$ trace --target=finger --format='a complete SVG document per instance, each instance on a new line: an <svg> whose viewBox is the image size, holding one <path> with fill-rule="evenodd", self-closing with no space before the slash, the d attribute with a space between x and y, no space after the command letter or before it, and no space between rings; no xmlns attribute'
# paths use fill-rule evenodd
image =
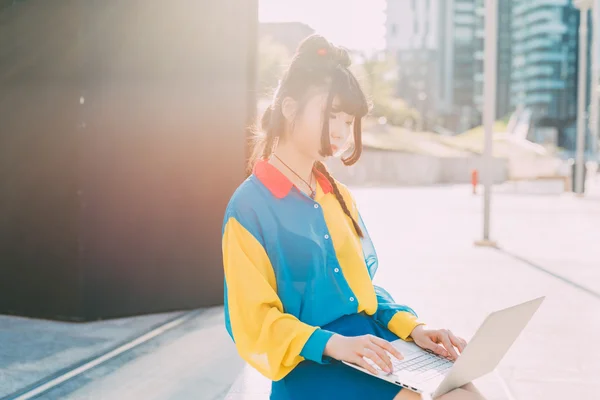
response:
<svg viewBox="0 0 600 400"><path fill-rule="evenodd" d="M468 343L464 338L459 337L459 339L462 343L463 344L463 348L466 348Z"/></svg>
<svg viewBox="0 0 600 400"><path fill-rule="evenodd" d="M450 340L449 336L447 332L442 332L441 336L440 337L441 340L443 345L450 354L450 355L453 359L457 359L458 358L458 354L455 349Z"/></svg>
<svg viewBox="0 0 600 400"><path fill-rule="evenodd" d="M430 350L436 354L446 358L449 354L443 346L436 344L432 338L431 337L427 337L427 342L423 343L425 344L420 344L420 346L426 349ZM439 334L437 334L434 338L437 342L439 339Z"/></svg>
<svg viewBox="0 0 600 400"><path fill-rule="evenodd" d="M375 375L378 375L377 370L360 356L357 356L357 358L354 363L359 366L365 369L371 373Z"/></svg>
<svg viewBox="0 0 600 400"><path fill-rule="evenodd" d="M464 345L462 341L450 331L448 332L451 343L456 347L457 347L460 352L461 353L462 353L464 349Z"/></svg>
<svg viewBox="0 0 600 400"><path fill-rule="evenodd" d="M388 369L389 370L385 372L391 372L393 369L393 365L390 357L384 348L381 347L377 344L373 342L368 346L368 348L376 353L381 359L384 362Z"/></svg>
<svg viewBox="0 0 600 400"><path fill-rule="evenodd" d="M391 373L391 369L382 358L381 358L377 352L372 349L368 348L365 348L363 356L371 360L383 371L387 373Z"/></svg>
<svg viewBox="0 0 600 400"><path fill-rule="evenodd" d="M398 359L400 360L404 359L404 358L401 352L393 346L390 342L380 338L376 337L372 337L371 339L373 343L374 343L388 352Z"/></svg>
<svg viewBox="0 0 600 400"><path fill-rule="evenodd" d="M432 345L428 348L431 350L436 354L441 356L444 357L448 357L449 355L448 351L442 346L434 343L432 343Z"/></svg>

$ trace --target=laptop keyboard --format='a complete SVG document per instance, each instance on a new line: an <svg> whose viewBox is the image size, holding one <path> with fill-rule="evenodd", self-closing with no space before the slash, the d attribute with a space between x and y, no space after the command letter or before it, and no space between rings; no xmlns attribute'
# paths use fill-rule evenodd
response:
<svg viewBox="0 0 600 400"><path fill-rule="evenodd" d="M388 353L393 365L393 374L404 379L407 379L416 384L423 383L431 379L441 376L445 376L450 370L454 363L450 359L437 355L430 351L424 350L415 351L404 354L405 358L400 360ZM370 359L365 358L366 361L379 371L382 369Z"/></svg>
<svg viewBox="0 0 600 400"><path fill-rule="evenodd" d="M391 357L394 373L403 372L408 372L414 374L415 379L420 382L431 379L440 375L445 375L453 365L452 361L448 359L429 352L416 352L409 355L403 360L399 360L394 357Z"/></svg>

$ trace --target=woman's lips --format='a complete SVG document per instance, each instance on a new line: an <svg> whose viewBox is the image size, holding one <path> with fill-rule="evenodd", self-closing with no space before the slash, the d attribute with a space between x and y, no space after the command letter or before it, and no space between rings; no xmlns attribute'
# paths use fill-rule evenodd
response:
<svg viewBox="0 0 600 400"><path fill-rule="evenodd" d="M335 145L332 145L331 147L332 153L336 153L337 152L339 148Z"/></svg>

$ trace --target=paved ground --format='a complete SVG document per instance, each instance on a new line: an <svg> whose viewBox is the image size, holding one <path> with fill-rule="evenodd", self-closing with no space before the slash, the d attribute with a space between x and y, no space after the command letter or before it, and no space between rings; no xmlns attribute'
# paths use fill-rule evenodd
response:
<svg viewBox="0 0 600 400"><path fill-rule="evenodd" d="M222 306L207 310L179 328L169 331L155 340L149 342L98 367L47 393L43 399L61 400L104 399L174 399L223 399L244 364L239 358L231 341L225 332Z"/></svg>
<svg viewBox="0 0 600 400"><path fill-rule="evenodd" d="M129 338L138 336L158 325L182 313L177 312L103 321L92 322L84 324L33 319L11 316L0 316L0 398L32 384L59 370L68 367L77 361L86 359L104 352Z"/></svg>
<svg viewBox="0 0 600 400"><path fill-rule="evenodd" d="M388 189L355 189L354 193L378 250L381 262L376 282L393 293L397 300L413 306L424 320L435 326L448 327L469 339L488 312L542 295L548 296L544 304L494 373L476 382L490 399L596 399L600 390L600 352L596 343L600 333L600 245L600 196L593 195L580 199L570 196L537 196L498 194L493 199L492 236L502 246L500 250L473 247L473 241L481 237L481 197L471 195L468 186ZM71 380L38 398L50 399L222 399L243 365L224 330L221 308L208 310L180 326ZM0 317L0 387L5 394L56 369L126 338L174 315L161 315L124 320L119 334L102 336L102 332L115 332L115 321L68 327L50 322Z"/></svg>
<svg viewBox="0 0 600 400"><path fill-rule="evenodd" d="M420 312L422 319L470 337L487 312L542 295L547 295L546 301L501 364L498 371L512 397L518 399L596 399L600 392L600 350L595 343L600 334L600 253L598 244L600 229L600 198L577 199L571 196L556 197L499 195L493 198L492 238L501 246L501 250L472 247L473 240L481 238L481 198L470 195L465 187L454 188L358 190L356 194L375 242L378 246L381 264L376 281L387 287L401 301L407 302Z"/></svg>

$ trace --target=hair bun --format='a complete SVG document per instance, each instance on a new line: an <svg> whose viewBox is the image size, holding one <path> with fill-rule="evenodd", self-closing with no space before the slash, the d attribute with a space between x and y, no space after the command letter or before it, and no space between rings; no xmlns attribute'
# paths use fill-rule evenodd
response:
<svg viewBox="0 0 600 400"><path fill-rule="evenodd" d="M349 53L346 49L339 47L335 47L336 51L337 49L337 54L336 59L339 65L343 67L348 68L351 64L351 59Z"/></svg>
<svg viewBox="0 0 600 400"><path fill-rule="evenodd" d="M322 36L317 34L313 34L302 41L298 47L295 58L303 60L303 64L318 65L341 66L346 68L351 65L351 61L350 56L347 50L341 47L335 46Z"/></svg>

